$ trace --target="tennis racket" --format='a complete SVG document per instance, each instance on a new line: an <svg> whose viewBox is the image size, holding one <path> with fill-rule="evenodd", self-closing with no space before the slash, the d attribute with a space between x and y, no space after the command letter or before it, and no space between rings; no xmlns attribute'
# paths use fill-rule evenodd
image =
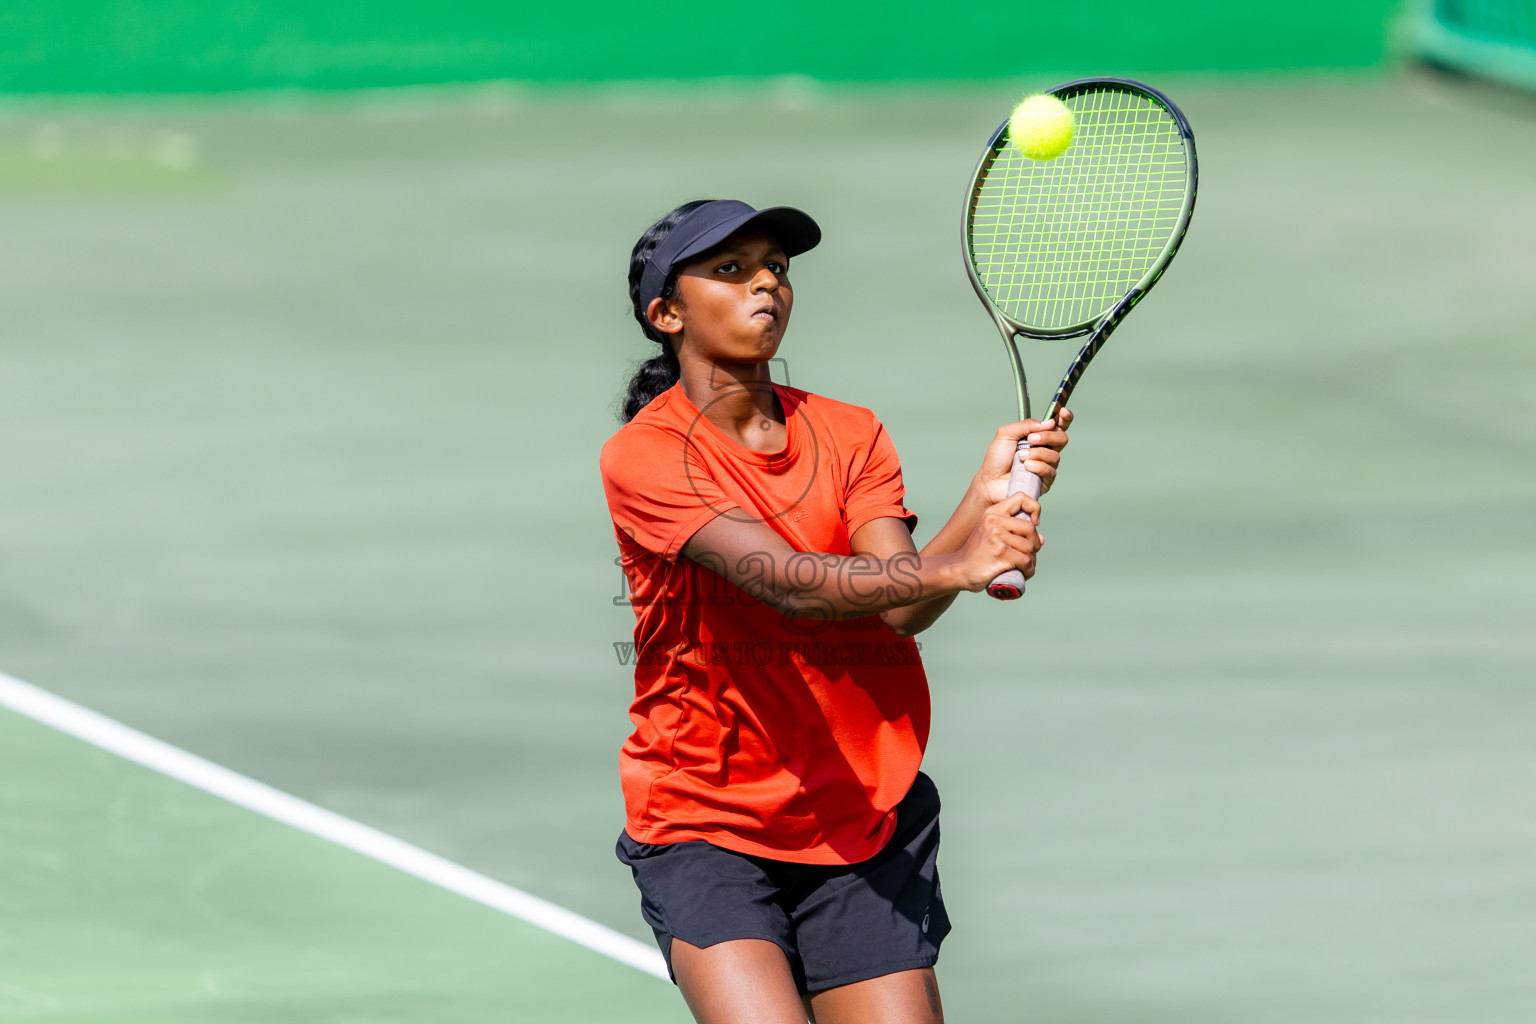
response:
<svg viewBox="0 0 1536 1024"><path fill-rule="evenodd" d="M1059 383L1044 419L1053 418L1069 397L1091 361L1127 313L1145 296L1169 265L1186 232L1196 199L1197 161L1192 130L1182 112L1162 92L1125 78L1076 80L1051 91L1074 115L1073 141L1063 155L1051 161L1031 161L1009 142L1006 121L993 135L975 173L964 214L964 256L971 283L1003 336L1015 377L1020 419L1031 419L1031 401L1018 340L1089 337ZM1041 479L1023 467L1029 443L1021 441L1013 463L1008 492L1040 497ZM1023 596L1026 580L1019 570L1008 570L989 584L988 594L1005 601Z"/></svg>

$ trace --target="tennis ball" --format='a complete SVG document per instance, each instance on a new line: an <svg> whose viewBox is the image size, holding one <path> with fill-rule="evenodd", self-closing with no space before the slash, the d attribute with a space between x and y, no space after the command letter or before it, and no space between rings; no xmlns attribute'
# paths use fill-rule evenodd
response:
<svg viewBox="0 0 1536 1024"><path fill-rule="evenodd" d="M1008 128L1010 140L1024 156L1032 160L1047 161L1057 158L1068 148L1072 140L1074 124L1072 114L1060 100L1049 94L1037 94L1024 99L1015 109L1010 119Z"/></svg>

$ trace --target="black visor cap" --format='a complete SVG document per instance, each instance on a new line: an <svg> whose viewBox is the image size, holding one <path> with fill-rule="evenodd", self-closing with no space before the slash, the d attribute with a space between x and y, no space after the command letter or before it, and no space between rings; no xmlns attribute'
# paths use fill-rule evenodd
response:
<svg viewBox="0 0 1536 1024"><path fill-rule="evenodd" d="M640 285L642 309L648 309L652 301L659 297L666 280L674 268L712 249L743 228L750 226L760 228L775 237L788 257L796 256L815 247L821 241L821 229L810 216L799 209L788 207L774 207L758 211L745 203L733 200L718 200L708 202L685 215L650 256L644 269Z"/></svg>

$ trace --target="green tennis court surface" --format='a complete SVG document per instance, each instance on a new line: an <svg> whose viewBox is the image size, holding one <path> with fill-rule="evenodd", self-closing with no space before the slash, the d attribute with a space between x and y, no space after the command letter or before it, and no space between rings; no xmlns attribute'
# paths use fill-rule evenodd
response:
<svg viewBox="0 0 1536 1024"><path fill-rule="evenodd" d="M611 849L622 819L615 770L630 678L612 649L631 631L595 465L629 361L651 354L627 316L622 279L629 245L654 215L699 194L802 205L820 219L828 240L794 265L798 305L783 353L790 383L875 408L895 437L923 539L945 518L1012 398L1000 344L960 267L958 209L980 148L1016 96L999 90L780 97L645 92L408 94L356 103L13 109L0 124L0 438L0 668L174 744L644 939L635 891ZM1201 147L1201 196L1187 243L1167 277L1119 331L1073 402L1080 419L1060 487L1048 499L1041 573L1019 605L966 597L923 641L936 707L929 766L945 797L945 892L957 924L939 971L953 1021L1502 1022L1536 1017L1536 851L1535 642L1536 358L1528 341L1536 122L1400 82L1287 79L1159 82L1188 112ZM85 1021L682 1020L684 1008L666 983L0 711L0 1018Z"/></svg>
<svg viewBox="0 0 1536 1024"><path fill-rule="evenodd" d="M0 818L0 907L6 925L0 931L0 1016L76 1021L361 1021L612 1020L621 1006L643 1021L670 1019L658 981L520 922L97 751L9 713L0 713L0 737L9 767Z"/></svg>

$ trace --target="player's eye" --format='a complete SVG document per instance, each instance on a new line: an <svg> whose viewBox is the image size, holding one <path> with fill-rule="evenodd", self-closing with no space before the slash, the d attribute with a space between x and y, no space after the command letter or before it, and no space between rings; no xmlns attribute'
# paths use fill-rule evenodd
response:
<svg viewBox="0 0 1536 1024"><path fill-rule="evenodd" d="M781 261L773 260L769 260L766 264L767 268L771 271L777 274L783 274L787 273L787 265Z"/></svg>
<svg viewBox="0 0 1536 1024"><path fill-rule="evenodd" d="M739 263L731 262L727 262L720 265L716 268L716 273L734 273L740 269Z"/></svg>

